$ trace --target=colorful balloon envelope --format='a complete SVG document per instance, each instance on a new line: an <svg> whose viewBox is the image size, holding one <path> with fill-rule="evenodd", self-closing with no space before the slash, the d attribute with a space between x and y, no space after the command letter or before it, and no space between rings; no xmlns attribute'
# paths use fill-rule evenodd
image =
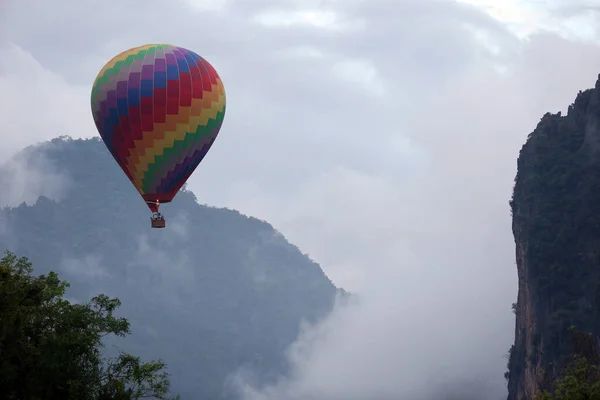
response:
<svg viewBox="0 0 600 400"><path fill-rule="evenodd" d="M226 106L226 97L223 83L213 66L200 56L192 51L169 44L149 44L124 51L109 61L99 73L93 85L91 96L91 109L96 126L102 139L110 152L152 211L152 227L165 227L164 219L159 212L159 204L170 202L203 159L213 144L223 123Z"/></svg>

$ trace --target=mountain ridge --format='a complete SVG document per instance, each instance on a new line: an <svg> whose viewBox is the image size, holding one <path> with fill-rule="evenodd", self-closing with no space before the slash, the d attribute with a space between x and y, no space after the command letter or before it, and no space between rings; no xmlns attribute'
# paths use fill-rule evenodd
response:
<svg viewBox="0 0 600 400"><path fill-rule="evenodd" d="M39 194L26 193L25 184L20 187L27 201L14 206L16 195L5 192L0 201L13 200L13 206L0 209L0 246L30 259L39 274L57 269L62 278L74 284L66 294L74 300L101 292L122 299L122 313L131 320L133 336L125 341L123 347L145 358L163 358L172 374L173 388L181 393L183 399L235 399L235 394L225 389L229 377L241 368L251 368L262 380L270 381L287 371L286 348L296 339L302 322L315 323L331 311L338 295L347 295L346 291L336 288L317 263L304 254L269 223L229 209L200 205L193 193L184 188L165 209L167 229L151 229L148 208L99 140L62 137L44 143L28 147L0 171L0 187L8 187L18 181L18 167L33 165L32 176L23 179L40 184Z"/></svg>

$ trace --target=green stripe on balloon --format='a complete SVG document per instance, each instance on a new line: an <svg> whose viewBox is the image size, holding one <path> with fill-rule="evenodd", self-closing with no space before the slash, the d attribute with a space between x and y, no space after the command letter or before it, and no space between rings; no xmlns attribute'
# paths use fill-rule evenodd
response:
<svg viewBox="0 0 600 400"><path fill-rule="evenodd" d="M96 81L92 88L91 97L91 103L93 104L96 100L100 87L108 82L111 76L118 75L122 66L131 66L135 60L143 60L147 54L154 54L154 48L152 47L149 49L141 50L135 54L131 54L124 60L119 61L114 65L106 70L102 75L97 77Z"/></svg>
<svg viewBox="0 0 600 400"><path fill-rule="evenodd" d="M155 189L151 186L156 183L149 177L158 176L158 172L164 170L164 165L171 166L183 152L191 147L194 143L199 141L204 136L210 136L223 120L225 112L225 106L223 110L218 112L215 119L209 119L207 125L198 126L195 132L187 132L182 140L175 141L172 147L164 149L163 154L155 157L153 162L149 166L143 177L142 184L143 192L148 193Z"/></svg>

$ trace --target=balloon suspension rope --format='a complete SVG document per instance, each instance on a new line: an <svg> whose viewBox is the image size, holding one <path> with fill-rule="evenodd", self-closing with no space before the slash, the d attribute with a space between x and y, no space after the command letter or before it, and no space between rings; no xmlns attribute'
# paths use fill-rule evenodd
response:
<svg viewBox="0 0 600 400"><path fill-rule="evenodd" d="M158 211L159 209L160 203L158 199L155 202L147 201L148 204L154 204L155 206L155 210L157 211L153 211L152 218L152 219L157 220L164 220L164 218L160 212Z"/></svg>

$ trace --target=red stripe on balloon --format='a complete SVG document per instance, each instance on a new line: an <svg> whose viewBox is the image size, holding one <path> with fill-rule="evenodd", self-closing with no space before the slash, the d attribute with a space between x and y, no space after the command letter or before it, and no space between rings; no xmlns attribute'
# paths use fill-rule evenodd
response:
<svg viewBox="0 0 600 400"><path fill-rule="evenodd" d="M207 70L205 64L199 61L198 66L201 72L202 86L203 91L207 91L210 92L212 87L210 80L210 77Z"/></svg>
<svg viewBox="0 0 600 400"><path fill-rule="evenodd" d="M195 99L203 99L202 81L201 72L197 64L192 64L194 65L190 65L190 73L192 84L192 97Z"/></svg>
<svg viewBox="0 0 600 400"><path fill-rule="evenodd" d="M192 85L191 74L187 72L180 72L180 100L179 105L185 107L190 107L192 104Z"/></svg>
<svg viewBox="0 0 600 400"><path fill-rule="evenodd" d="M141 126L143 131L149 131L153 129L153 101L152 97L141 97Z"/></svg>
<svg viewBox="0 0 600 400"><path fill-rule="evenodd" d="M176 115L179 110L179 80L167 80L167 114L172 115Z"/></svg>
<svg viewBox="0 0 600 400"><path fill-rule="evenodd" d="M166 123L167 105L167 90L164 88L154 88L154 123Z"/></svg>

